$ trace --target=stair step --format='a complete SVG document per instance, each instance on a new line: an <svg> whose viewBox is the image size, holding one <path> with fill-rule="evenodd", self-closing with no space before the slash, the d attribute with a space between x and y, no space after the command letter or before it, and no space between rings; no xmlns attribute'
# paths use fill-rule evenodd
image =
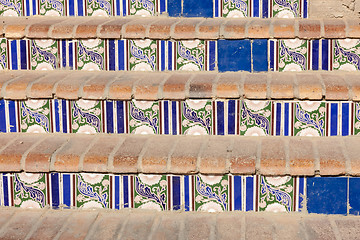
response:
<svg viewBox="0 0 360 240"><path fill-rule="evenodd" d="M13 238L20 239L67 239L76 237L84 239L260 239L266 236L271 236L276 239L344 239L354 239L359 235L360 217L295 214L245 213L187 213L167 213L151 211L137 210L128 211L124 210L119 211L87 210L78 211L74 210L46 210L0 209L1 216L7 216L0 230L0 238L7 239Z"/></svg>
<svg viewBox="0 0 360 240"><path fill-rule="evenodd" d="M239 72L232 73L172 72L155 73L151 72L137 72L123 71L117 72L97 71L93 72L61 70L53 71L37 71L13 70L2 72L0 78L0 97L5 99L14 100L39 99L50 99L55 98L73 100L81 99L92 100L129 100L133 99L140 100L163 100L206 99L234 99L275 100L279 99L286 100L297 99L301 100L360 101L360 88L359 73L339 71L333 72L320 71L314 72L253 73Z"/></svg>
<svg viewBox="0 0 360 240"><path fill-rule="evenodd" d="M360 139L356 137L330 137L326 138L306 137L249 137L227 136L175 136L133 135L106 135L102 134L90 135L83 135L6 133L1 135L0 139L3 144L0 154L1 163L0 172L17 172L22 171L39 173L52 171L67 172L126 173L169 174L191 174L195 173L210 174L261 174L267 176L282 176L286 175L299 176L313 176L317 174L328 176L347 175L355 176L360 175L360 163L358 146Z"/></svg>

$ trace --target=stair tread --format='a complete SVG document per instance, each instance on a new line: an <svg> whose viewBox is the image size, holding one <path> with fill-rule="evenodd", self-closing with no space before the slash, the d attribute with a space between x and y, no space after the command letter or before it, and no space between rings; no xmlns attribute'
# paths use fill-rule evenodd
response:
<svg viewBox="0 0 360 240"><path fill-rule="evenodd" d="M267 176L311 176L318 175L325 176L350 175L355 176L360 175L360 149L356 148L360 142L360 138L355 136L318 137L280 137L214 136L198 136L144 135L122 134L97 134L93 135L81 134L61 134L57 133L39 134L17 133L0 134L0 138L5 142L0 150L1 172L47 172L51 171L70 172L122 173L173 174L193 174L197 173L206 174L259 174Z"/></svg>

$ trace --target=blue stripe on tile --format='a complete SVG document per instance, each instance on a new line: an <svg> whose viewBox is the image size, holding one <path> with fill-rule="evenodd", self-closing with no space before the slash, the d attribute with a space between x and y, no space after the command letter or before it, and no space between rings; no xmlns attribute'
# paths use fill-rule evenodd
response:
<svg viewBox="0 0 360 240"><path fill-rule="evenodd" d="M253 67L253 71L268 71L268 40L266 39L254 39L252 42L252 55Z"/></svg>
<svg viewBox="0 0 360 240"><path fill-rule="evenodd" d="M37 1L35 0L33 0L33 15L37 15ZM30 8L29 6L28 8Z"/></svg>
<svg viewBox="0 0 360 240"><path fill-rule="evenodd" d="M164 101L164 111L163 109L164 113L164 134L169 134L169 101Z"/></svg>
<svg viewBox="0 0 360 240"><path fill-rule="evenodd" d="M26 0L25 3L26 1L26 16L30 16L30 0ZM34 13L33 15L35 15Z"/></svg>
<svg viewBox="0 0 360 240"><path fill-rule="evenodd" d="M209 66L208 64L209 68L209 71L213 71L215 70L216 54L216 42L214 41L209 41Z"/></svg>
<svg viewBox="0 0 360 240"><path fill-rule="evenodd" d="M307 18L308 16L307 17L308 13L308 7L307 0L303 0L304 2L304 3L303 18Z"/></svg>
<svg viewBox="0 0 360 240"><path fill-rule="evenodd" d="M69 42L69 68L71 71L74 67L73 58L73 43L71 42Z"/></svg>
<svg viewBox="0 0 360 240"><path fill-rule="evenodd" d="M246 200L245 198L246 204L246 211L250 211L254 210L253 205L253 197L254 190L253 185L254 177L252 176L247 176L246 179L246 190L245 188L246 194Z"/></svg>
<svg viewBox="0 0 360 240"><path fill-rule="evenodd" d="M77 7L78 11L77 16L84 16L83 5L83 0L78 0L77 3Z"/></svg>
<svg viewBox="0 0 360 240"><path fill-rule="evenodd" d="M69 16L75 16L75 15L74 0L68 0L69 8L68 6L69 10Z"/></svg>
<svg viewBox="0 0 360 240"><path fill-rule="evenodd" d="M117 125L118 133L125 133L125 121L124 106L124 102L122 101L116 101L117 113Z"/></svg>
<svg viewBox="0 0 360 240"><path fill-rule="evenodd" d="M8 178L4 172L3 177L3 192L4 202L4 206L9 206L9 202L8 187L9 189L8 182Z"/></svg>
<svg viewBox="0 0 360 240"><path fill-rule="evenodd" d="M15 101L10 101L12 100L8 101L9 105L8 106L9 112L10 128L10 132L17 132L16 115Z"/></svg>
<svg viewBox="0 0 360 240"><path fill-rule="evenodd" d="M262 3L262 18L267 18L269 17L268 6L268 0L263 0Z"/></svg>
<svg viewBox="0 0 360 240"><path fill-rule="evenodd" d="M123 176L123 196L124 208L128 208L130 207L129 204L129 195L128 182L129 184L128 176Z"/></svg>
<svg viewBox="0 0 360 240"><path fill-rule="evenodd" d="M114 128L113 111L113 101L106 101L106 119L107 129L107 133L114 133Z"/></svg>
<svg viewBox="0 0 360 240"><path fill-rule="evenodd" d="M119 70L125 70L125 60L124 62L125 57L124 46L125 42L124 41L126 40L118 40L118 64Z"/></svg>
<svg viewBox="0 0 360 240"><path fill-rule="evenodd" d="M62 100L62 119L63 133L67 133L68 132L67 129L67 111L66 113L67 107L67 102L66 100Z"/></svg>
<svg viewBox="0 0 360 240"><path fill-rule="evenodd" d="M173 206L173 210L180 210L181 208L181 199L180 182L180 176L173 176L172 179L172 192Z"/></svg>
<svg viewBox="0 0 360 240"><path fill-rule="evenodd" d="M68 174L63 174L63 204L64 204L69 207L71 207L71 190L70 175Z"/></svg>
<svg viewBox="0 0 360 240"><path fill-rule="evenodd" d="M160 0L160 13L166 12L166 1L164 0Z"/></svg>
<svg viewBox="0 0 360 240"><path fill-rule="evenodd" d="M219 14L219 0L214 0L215 4L214 9L214 17L220 17Z"/></svg>
<svg viewBox="0 0 360 240"><path fill-rule="evenodd" d="M289 109L290 104L289 103L285 103L284 110L284 136L289 136Z"/></svg>
<svg viewBox="0 0 360 240"><path fill-rule="evenodd" d="M115 70L115 41L113 40L109 40L109 45L108 43L109 49L109 70Z"/></svg>
<svg viewBox="0 0 360 240"><path fill-rule="evenodd" d="M304 190L305 184L305 178L303 177L299 177L299 197L298 195L299 201L298 199L299 205L299 211L302 211L303 209L305 198L306 198Z"/></svg>
<svg viewBox="0 0 360 240"><path fill-rule="evenodd" d="M122 4L123 8L123 16L126 16L127 14L127 6L126 8L127 5L126 4L127 0L122 0L123 6Z"/></svg>
<svg viewBox="0 0 360 240"><path fill-rule="evenodd" d="M185 176L184 177L184 188L185 194L184 192L185 198L185 211L189 211L190 209L190 203L189 196L190 192L189 185L189 176L187 175Z"/></svg>
<svg viewBox="0 0 360 240"><path fill-rule="evenodd" d="M253 13L252 17L259 17L260 13L260 1L258 0L253 0Z"/></svg>
<svg viewBox="0 0 360 240"><path fill-rule="evenodd" d="M234 176L234 210L242 210L242 177L240 176Z"/></svg>
<svg viewBox="0 0 360 240"><path fill-rule="evenodd" d="M54 208L58 208L60 204L60 196L59 179L59 173L51 173L51 191L52 207Z"/></svg>
<svg viewBox="0 0 360 240"><path fill-rule="evenodd" d="M251 41L247 39L243 40L226 40L220 39L222 40L218 40L218 68L219 72L244 70L245 71L251 71ZM234 56L238 56L235 59Z"/></svg>
<svg viewBox="0 0 360 240"><path fill-rule="evenodd" d="M307 209L309 213L328 214L347 214L347 202L348 198L347 193L347 189L348 177L308 177L307 180Z"/></svg>
<svg viewBox="0 0 360 240"><path fill-rule="evenodd" d="M121 16L120 5L120 0L116 0L116 14L114 15L118 16Z"/></svg>
<svg viewBox="0 0 360 240"><path fill-rule="evenodd" d="M172 67L172 63L173 59L172 54L173 54L172 49L172 45L173 45L171 41L168 41L168 70L173 70Z"/></svg>
<svg viewBox="0 0 360 240"><path fill-rule="evenodd" d="M0 132L6 132L6 119L5 106L5 102L2 98L2 100L0 100Z"/></svg>
<svg viewBox="0 0 360 240"><path fill-rule="evenodd" d="M275 70L274 67L275 60L274 59L274 41L270 40L269 43L270 41L270 55L269 53L270 57L270 64L269 62L270 66L270 71L274 71Z"/></svg>
<svg viewBox="0 0 360 240"><path fill-rule="evenodd" d="M235 120L236 116L235 111L235 104L236 100L229 100L228 103L228 134L235 134Z"/></svg>
<svg viewBox="0 0 360 240"><path fill-rule="evenodd" d="M281 103L276 103L276 136L279 136L280 135L281 125Z"/></svg>
<svg viewBox="0 0 360 240"><path fill-rule="evenodd" d="M177 103L176 101L172 101L172 133L173 135L177 135L177 110L176 112Z"/></svg>
<svg viewBox="0 0 360 240"><path fill-rule="evenodd" d="M12 40L10 41L11 53L11 63L12 61L11 66L13 67L10 69L14 70L18 70L18 64L17 60L18 62L17 49L17 40Z"/></svg>
<svg viewBox="0 0 360 240"><path fill-rule="evenodd" d="M312 70L319 70L319 40L312 40Z"/></svg>
<svg viewBox="0 0 360 240"><path fill-rule="evenodd" d="M115 209L120 209L120 176L114 176L115 188L114 195L115 199L114 203L115 201Z"/></svg>
<svg viewBox="0 0 360 240"><path fill-rule="evenodd" d="M66 66L67 55L66 46L66 40L61 40L61 45L62 53L61 51L62 57L62 67L65 68Z"/></svg>
<svg viewBox="0 0 360 240"><path fill-rule="evenodd" d="M349 135L349 103L342 103L342 115L341 113L342 119L342 129L341 127L342 136L345 136Z"/></svg>
<svg viewBox="0 0 360 240"><path fill-rule="evenodd" d="M162 40L160 41L161 55L161 64L160 62L161 67L161 71L165 71L166 69L165 70L166 64L165 65L166 56L165 43L166 42Z"/></svg>
<svg viewBox="0 0 360 240"><path fill-rule="evenodd" d="M222 101L218 101L216 102L217 108L217 114L216 118L217 128L217 135L224 135L224 125L225 121L224 116L224 102Z"/></svg>
<svg viewBox="0 0 360 240"><path fill-rule="evenodd" d="M321 42L322 40L322 70L329 70L328 62L329 54L328 48L329 46L329 40L322 39Z"/></svg>
<svg viewBox="0 0 360 240"><path fill-rule="evenodd" d="M26 70L27 68L27 48L26 44L27 40L20 40L20 59L21 69Z"/></svg>
<svg viewBox="0 0 360 240"><path fill-rule="evenodd" d="M54 115L55 121L55 132L60 132L60 116L59 101L60 101L62 100L55 99L54 101L55 115L54 113L55 117Z"/></svg>
<svg viewBox="0 0 360 240"><path fill-rule="evenodd" d="M337 135L338 125L338 103L331 103L331 112L330 129L330 134L331 136L335 136Z"/></svg>

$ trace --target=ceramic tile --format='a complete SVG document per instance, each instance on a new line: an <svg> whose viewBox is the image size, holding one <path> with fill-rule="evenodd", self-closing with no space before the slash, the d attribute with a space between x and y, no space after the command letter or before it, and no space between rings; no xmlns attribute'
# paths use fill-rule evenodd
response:
<svg viewBox="0 0 360 240"><path fill-rule="evenodd" d="M266 39L254 39L251 44L252 44L251 52L252 66L252 71L255 72L264 71L268 71L268 40Z"/></svg>
<svg viewBox="0 0 360 240"><path fill-rule="evenodd" d="M213 112L212 102L209 100L187 100L182 102L182 110L181 124L182 134L189 135L211 135L213 132L212 128Z"/></svg>
<svg viewBox="0 0 360 240"><path fill-rule="evenodd" d="M7 52L7 43L6 39L2 38L1 40L0 38L0 70L6 69L8 68L7 57L8 53Z"/></svg>
<svg viewBox="0 0 360 240"><path fill-rule="evenodd" d="M183 10L182 8L183 16L186 17L207 17L205 18L213 17L213 1L211 0L204 0L200 1L194 0L183 0Z"/></svg>
<svg viewBox="0 0 360 240"><path fill-rule="evenodd" d="M174 44L176 44L176 48L174 48L174 49L176 53L176 65L175 69L177 70L192 71L204 71L206 68L205 63L206 65L206 51L205 47L206 45L204 40L191 40L187 41L179 41Z"/></svg>
<svg viewBox="0 0 360 240"><path fill-rule="evenodd" d="M308 64L309 56L309 52L308 54L309 46L308 48L309 40L291 39L289 40L280 40L277 42L278 54L278 60L276 70L280 72L285 71L302 71L309 70L309 62Z"/></svg>
<svg viewBox="0 0 360 240"><path fill-rule="evenodd" d="M66 0L38 0L39 11L39 15L54 16L65 16L66 14Z"/></svg>
<svg viewBox="0 0 360 240"><path fill-rule="evenodd" d="M271 135L272 131L271 127L272 121L271 122L272 105L270 101L259 101L245 100L241 102L240 124L239 127L240 131L240 135L251 136L256 136Z"/></svg>
<svg viewBox="0 0 360 240"><path fill-rule="evenodd" d="M34 70L53 70L57 68L58 68L59 61L58 63L59 56L58 51L58 42L55 40L30 40L31 48L31 69Z"/></svg>
<svg viewBox="0 0 360 240"><path fill-rule="evenodd" d="M19 102L20 106L20 124L21 132L42 133L48 132L52 132L51 126L51 113L52 115L51 108L51 100L28 100Z"/></svg>
<svg viewBox="0 0 360 240"><path fill-rule="evenodd" d="M104 124L102 112L103 107L102 105L103 101L84 100L80 99L72 102L71 107L71 131L74 133L85 133L89 134L94 133L99 133L103 131L103 124Z"/></svg>
<svg viewBox="0 0 360 240"><path fill-rule="evenodd" d="M354 135L359 135L360 131L360 103L352 103L355 105L354 118Z"/></svg>
<svg viewBox="0 0 360 240"><path fill-rule="evenodd" d="M77 42L76 41L77 46L76 51L77 58L76 59L77 69L80 70L86 70L90 71L97 70L106 70L105 67L105 40L95 39L90 39L88 40L81 40Z"/></svg>
<svg viewBox="0 0 360 240"><path fill-rule="evenodd" d="M146 39L146 40L128 40L129 47L128 66L128 70L133 71L155 71L159 70L158 63L158 58L159 54L158 47L158 41Z"/></svg>
<svg viewBox="0 0 360 240"><path fill-rule="evenodd" d="M129 132L137 134L159 134L159 102L151 101L138 101L134 100L129 102Z"/></svg>
<svg viewBox="0 0 360 240"><path fill-rule="evenodd" d="M24 0L8 0L10 1L5 1L0 3L0 15L3 16L23 16L23 6L22 1Z"/></svg>
<svg viewBox="0 0 360 240"><path fill-rule="evenodd" d="M218 68L220 72L231 71L238 71L242 70L251 72L251 41L246 39L244 40L218 40Z"/></svg>
<svg viewBox="0 0 360 240"><path fill-rule="evenodd" d="M273 17L284 18L292 18L301 17L301 9L302 1L300 0L271 0L272 7L272 11L271 13Z"/></svg>
<svg viewBox="0 0 360 240"><path fill-rule="evenodd" d="M349 207L349 213L355 215L360 215L360 178L356 177L349 177L349 204L348 209Z"/></svg>
<svg viewBox="0 0 360 240"><path fill-rule="evenodd" d="M80 174L76 174L76 207L81 208L110 208L110 191L111 187L110 176L106 174L91 174L84 173Z"/></svg>
<svg viewBox="0 0 360 240"><path fill-rule="evenodd" d="M334 40L332 41L333 47L332 52L333 50L333 66L332 64L333 70L337 70L354 71L360 70L360 40L358 39L342 39L340 40Z"/></svg>
<svg viewBox="0 0 360 240"><path fill-rule="evenodd" d="M326 106L325 102L315 102L306 101L302 102L295 103L294 109L295 113L294 122L294 136L325 136L326 134L325 120L326 118L325 116Z"/></svg>
<svg viewBox="0 0 360 240"><path fill-rule="evenodd" d="M234 0L220 0L222 17L239 18L246 17L250 17L250 4L251 0L242 0L238 1Z"/></svg>
<svg viewBox="0 0 360 240"><path fill-rule="evenodd" d="M3 100L0 100L0 132L5 132L3 133L7 132L6 119L6 113L5 100L1 99Z"/></svg>
<svg viewBox="0 0 360 240"><path fill-rule="evenodd" d="M113 7L114 5L113 1L115 0L86 0L86 10L87 16L110 16L114 15L114 11Z"/></svg>

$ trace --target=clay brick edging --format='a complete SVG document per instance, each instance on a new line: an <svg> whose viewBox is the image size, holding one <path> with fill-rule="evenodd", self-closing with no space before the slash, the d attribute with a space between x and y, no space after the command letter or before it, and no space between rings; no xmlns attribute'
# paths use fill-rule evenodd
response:
<svg viewBox="0 0 360 240"><path fill-rule="evenodd" d="M308 39L331 38L360 38L359 19L257 19L251 18L237 19L215 18L217 19L195 18L149 17L145 18L131 16L125 17L70 17L37 17L17 17L15 22L12 17L0 17L2 24L2 32L6 38L12 39L29 38L50 38L59 39L86 38L145 39L143 38L160 39L221 39L264 38L295 38Z"/></svg>
<svg viewBox="0 0 360 240"><path fill-rule="evenodd" d="M308 72L259 73L235 72L222 73L184 72L120 72L104 71L94 72L61 70L44 72L20 70L10 70L1 72L0 83L0 98L15 100L59 98L73 100L81 99L94 100L129 100L133 98L139 100L182 100L191 98L202 99L211 99L215 98L224 99L238 98L243 99L282 99L317 100L360 101L360 73L343 72L339 71L329 73L324 71Z"/></svg>
<svg viewBox="0 0 360 240"><path fill-rule="evenodd" d="M68 172L94 172L168 174L193 174L197 173L210 174L259 174L267 176L281 176L285 175L300 176L313 176L317 174L324 176L332 176L343 175L360 176L360 162L359 151L355 146L359 146L360 138L352 136L344 137L264 137L226 136L181 136L125 135L111 135L101 134L91 135L75 134L71 135L61 134L25 134L8 133L0 134L0 138L7 142L0 150L1 172L47 172L51 171ZM51 142L51 146L45 144Z"/></svg>

